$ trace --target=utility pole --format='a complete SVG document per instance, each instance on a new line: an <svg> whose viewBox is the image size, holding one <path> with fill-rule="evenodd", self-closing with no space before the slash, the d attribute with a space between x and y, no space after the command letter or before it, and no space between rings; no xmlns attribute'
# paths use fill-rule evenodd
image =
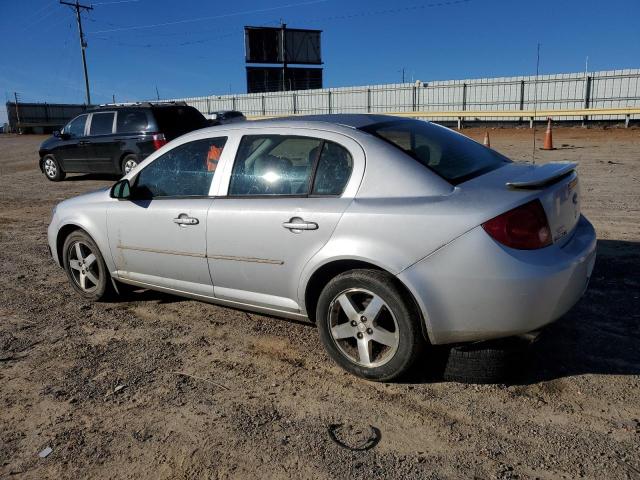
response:
<svg viewBox="0 0 640 480"><path fill-rule="evenodd" d="M17 125L18 133L21 134L20 121L19 109L18 100L18 93L16 92L14 92L14 96L16 109Z"/></svg>
<svg viewBox="0 0 640 480"><path fill-rule="evenodd" d="M86 62L86 56L85 52L87 45L83 32L80 11L84 9L88 11L93 10L92 6L81 5L78 0L73 3L60 0L60 4L71 6L75 10L78 28L84 73L86 92L86 101L89 106L91 103L88 74Z"/></svg>
<svg viewBox="0 0 640 480"><path fill-rule="evenodd" d="M405 83L405 79L406 67L402 67L401 69L396 72L401 73L401 79L402 83Z"/></svg>
<svg viewBox="0 0 640 480"><path fill-rule="evenodd" d="M281 33L281 51L283 64L282 73L282 91L286 91L287 64L286 38L286 29L287 25L281 21L281 27L280 25Z"/></svg>

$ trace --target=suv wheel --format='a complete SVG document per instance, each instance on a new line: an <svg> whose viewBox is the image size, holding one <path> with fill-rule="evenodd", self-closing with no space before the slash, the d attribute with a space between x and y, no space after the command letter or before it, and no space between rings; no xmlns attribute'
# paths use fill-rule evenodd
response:
<svg viewBox="0 0 640 480"><path fill-rule="evenodd" d="M138 165L138 160L136 155L130 154L124 157L122 161L122 174L125 175L129 173L132 170Z"/></svg>
<svg viewBox="0 0 640 480"><path fill-rule="evenodd" d="M63 265L72 286L79 294L87 300L96 301L103 299L111 293L112 286L110 276L103 258L96 244L85 232L77 230L70 234L65 240L63 248Z"/></svg>
<svg viewBox="0 0 640 480"><path fill-rule="evenodd" d="M66 175L60 166L57 160L53 155L50 154L43 157L42 164L42 169L46 177L51 181L60 181L64 179Z"/></svg>
<svg viewBox="0 0 640 480"><path fill-rule="evenodd" d="M325 348L334 361L347 371L358 376L377 381L387 381L399 377L409 369L424 348L425 344L418 321L419 316L413 301L402 291L394 277L388 273L375 270L353 270L339 275L330 281L321 293L318 303L317 315L320 338Z"/></svg>

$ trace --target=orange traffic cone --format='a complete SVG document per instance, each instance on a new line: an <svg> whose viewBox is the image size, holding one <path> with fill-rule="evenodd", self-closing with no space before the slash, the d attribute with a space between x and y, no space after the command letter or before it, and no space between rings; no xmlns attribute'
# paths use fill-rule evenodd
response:
<svg viewBox="0 0 640 480"><path fill-rule="evenodd" d="M483 143L485 147L491 148L489 134L488 130L486 130Z"/></svg>
<svg viewBox="0 0 640 480"><path fill-rule="evenodd" d="M545 135L544 144L542 148L542 150L554 150L553 144L552 133L552 122L551 117L548 117L548 122L547 129Z"/></svg>

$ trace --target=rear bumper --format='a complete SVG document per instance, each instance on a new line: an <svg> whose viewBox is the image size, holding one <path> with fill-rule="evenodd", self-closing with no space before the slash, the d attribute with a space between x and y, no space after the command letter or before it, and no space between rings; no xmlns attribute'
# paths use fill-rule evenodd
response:
<svg viewBox="0 0 640 480"><path fill-rule="evenodd" d="M595 262L596 242L595 230L586 218L581 216L570 241L562 246L555 245L539 250L524 251L507 248L492 240L481 227L477 227L399 274L398 278L411 290L423 313L431 343L441 344L494 339L534 331L562 316L578 301L586 289Z"/></svg>

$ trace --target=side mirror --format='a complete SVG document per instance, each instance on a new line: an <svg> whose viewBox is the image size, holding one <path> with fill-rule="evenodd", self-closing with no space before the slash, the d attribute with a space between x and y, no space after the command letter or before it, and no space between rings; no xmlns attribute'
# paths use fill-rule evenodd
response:
<svg viewBox="0 0 640 480"><path fill-rule="evenodd" d="M113 198L122 200L131 198L131 187L128 179L124 179L119 181L113 185L110 191L110 197Z"/></svg>
<svg viewBox="0 0 640 480"><path fill-rule="evenodd" d="M53 132L53 136L55 137L59 137L61 136L61 132L58 130L54 130Z"/></svg>

